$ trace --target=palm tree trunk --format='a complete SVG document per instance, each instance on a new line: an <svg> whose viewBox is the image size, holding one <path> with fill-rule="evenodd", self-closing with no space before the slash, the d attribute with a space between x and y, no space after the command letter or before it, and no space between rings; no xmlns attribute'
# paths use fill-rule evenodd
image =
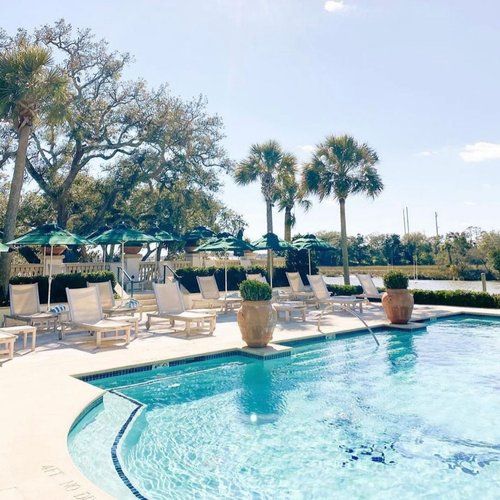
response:
<svg viewBox="0 0 500 500"><path fill-rule="evenodd" d="M268 200L266 200L266 210L267 228L267 232L272 234L273 230L273 221L272 206L272 202ZM267 265L268 273L271 272L271 267L272 263L271 261L272 257L271 250L267 250Z"/></svg>
<svg viewBox="0 0 500 500"><path fill-rule="evenodd" d="M291 242L292 218L292 215L291 210L293 210L289 207L285 207L284 224L284 237L285 241Z"/></svg>
<svg viewBox="0 0 500 500"><path fill-rule="evenodd" d="M15 234L17 218L23 184L28 144L32 129L31 125L23 125L18 132L18 145L7 207L4 224L3 242L7 242L13 239ZM8 286L10 275L11 254L6 252L1 254L0 261L0 285L2 289L2 293L6 296L8 292Z"/></svg>
<svg viewBox="0 0 500 500"><path fill-rule="evenodd" d="M345 204L345 199L339 199L340 211L341 233L342 262L343 264L344 284L346 285L350 285L349 270L348 246L347 237L346 223Z"/></svg>

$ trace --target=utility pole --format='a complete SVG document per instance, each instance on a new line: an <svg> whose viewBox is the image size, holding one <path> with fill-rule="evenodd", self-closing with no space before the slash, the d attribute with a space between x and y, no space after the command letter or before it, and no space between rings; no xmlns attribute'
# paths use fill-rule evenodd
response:
<svg viewBox="0 0 500 500"><path fill-rule="evenodd" d="M438 214L439 213L435 212L435 226L436 232L436 236L439 240L439 235L438 218Z"/></svg>
<svg viewBox="0 0 500 500"><path fill-rule="evenodd" d="M405 237L407 233L406 224L405 210L403 207L403 217L404 231L404 235Z"/></svg>
<svg viewBox="0 0 500 500"><path fill-rule="evenodd" d="M406 205L406 228L408 236L410 234L409 217L408 207Z"/></svg>

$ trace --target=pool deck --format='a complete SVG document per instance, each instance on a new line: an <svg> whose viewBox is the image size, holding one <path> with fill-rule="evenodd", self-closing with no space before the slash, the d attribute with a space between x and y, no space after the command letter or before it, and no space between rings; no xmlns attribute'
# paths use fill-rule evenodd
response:
<svg viewBox="0 0 500 500"><path fill-rule="evenodd" d="M0 369L0 499L62 499L85 500L111 498L83 476L70 457L67 446L67 435L74 421L89 404L102 395L103 390L77 379L74 375L111 371L137 365L159 363L179 359L240 349L243 345L234 314L219 315L214 337L196 333L187 339L183 335L154 324L148 333L142 323L138 337L127 346L109 344L98 350L88 335L69 335L61 342L55 334L42 333L38 336L36 352L17 350L14 359L3 363ZM274 343L321 336L312 317L305 321L279 322L274 333ZM437 306L415 306L413 321L464 313L500 316L500 310ZM322 329L330 334L343 334L364 329L359 320L344 311L326 316ZM371 327L386 326L387 322L379 303L365 308L363 317ZM401 330L398 334L407 335L412 332Z"/></svg>

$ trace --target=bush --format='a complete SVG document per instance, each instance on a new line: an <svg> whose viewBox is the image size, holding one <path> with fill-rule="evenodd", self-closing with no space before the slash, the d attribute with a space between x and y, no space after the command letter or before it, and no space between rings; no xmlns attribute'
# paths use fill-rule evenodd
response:
<svg viewBox="0 0 500 500"><path fill-rule="evenodd" d="M478 292L459 290L441 290L437 291L423 290L412 290L415 304L438 305L460 306L465 307L492 308L500 308L500 295L493 295L483 292Z"/></svg>
<svg viewBox="0 0 500 500"><path fill-rule="evenodd" d="M86 282L96 282L111 281L114 289L115 283L115 277L113 273L109 271L101 271L83 274L82 273L62 274L58 274L53 277L51 289L51 302L67 302L65 288L81 288L86 287ZM40 299L41 303L47 303L48 291L48 276L42 276L24 277L22 276L14 276L8 281L12 284L25 284L38 283Z"/></svg>
<svg viewBox="0 0 500 500"><path fill-rule="evenodd" d="M327 289L334 295L358 295L363 293L363 290L361 286L351 285L327 285Z"/></svg>
<svg viewBox="0 0 500 500"><path fill-rule="evenodd" d="M276 268L275 271L278 269L283 269L284 284L280 285L276 284L275 286L289 286L285 273L286 271L291 272L299 272L300 275L305 285L309 284L307 277L309 273L309 267L308 250L300 250L292 249L286 251L286 268ZM317 265L316 252L312 251L311 254L311 270L313 275L318 274L318 269ZM275 277L276 279L276 272Z"/></svg>
<svg viewBox="0 0 500 500"><path fill-rule="evenodd" d="M224 290L224 268L209 267L207 268L185 268L179 269L175 272L178 275L180 284L184 286L190 293L199 293L198 285L196 280L196 276L210 276L214 274L219 290ZM250 268L246 269L240 266L228 267L228 290L238 290L240 283L246 279L246 273L251 274L260 273L270 281L265 268L258 266L254 266ZM288 282L286 278L285 268L278 267L274 269L273 286L280 287L288 286Z"/></svg>
<svg viewBox="0 0 500 500"><path fill-rule="evenodd" d="M270 285L253 280L245 280L240 283L239 288L243 300L248 301L269 301L272 296L272 290Z"/></svg>
<svg viewBox="0 0 500 500"><path fill-rule="evenodd" d="M400 272L396 271L390 271L383 277L385 288L388 289L407 289L409 280L408 276Z"/></svg>

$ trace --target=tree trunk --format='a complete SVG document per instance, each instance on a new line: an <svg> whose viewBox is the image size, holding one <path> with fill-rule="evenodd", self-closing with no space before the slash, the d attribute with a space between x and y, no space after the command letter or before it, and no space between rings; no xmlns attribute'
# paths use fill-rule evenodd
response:
<svg viewBox="0 0 500 500"><path fill-rule="evenodd" d="M346 225L345 204L345 199L339 199L340 211L341 233L342 262L343 264L344 284L346 285L350 285L349 268L348 248L347 235Z"/></svg>
<svg viewBox="0 0 500 500"><path fill-rule="evenodd" d="M67 200L67 196L61 194L58 199L56 204L57 216L57 223L61 228L66 229L67 224L69 217L69 213Z"/></svg>
<svg viewBox="0 0 500 500"><path fill-rule="evenodd" d="M267 232L272 234L273 230L273 221L272 206L272 202L270 201L266 201L266 210L267 228ZM267 267L269 273L271 269L272 250L267 249Z"/></svg>
<svg viewBox="0 0 500 500"><path fill-rule="evenodd" d="M5 216L3 242L7 242L13 239L15 235L17 217L20 201L25 169L28 144L32 129L31 125L23 125L18 132L18 145L7 207ZM10 273L11 254L6 252L1 254L0 261L0 284L3 294L6 296L8 292L8 285Z"/></svg>
<svg viewBox="0 0 500 500"><path fill-rule="evenodd" d="M285 207L284 224L284 237L285 241L291 242L292 219L292 211L291 207Z"/></svg>

